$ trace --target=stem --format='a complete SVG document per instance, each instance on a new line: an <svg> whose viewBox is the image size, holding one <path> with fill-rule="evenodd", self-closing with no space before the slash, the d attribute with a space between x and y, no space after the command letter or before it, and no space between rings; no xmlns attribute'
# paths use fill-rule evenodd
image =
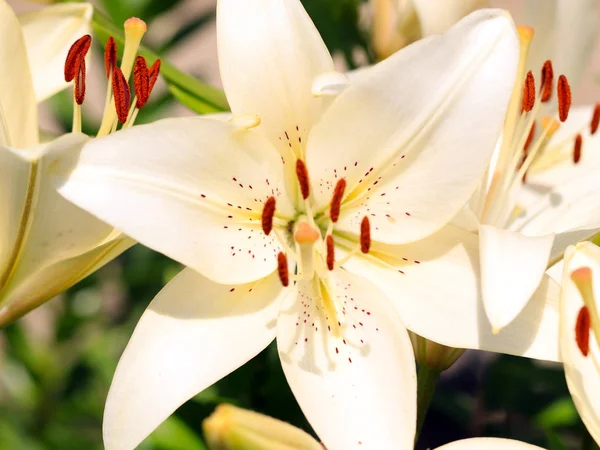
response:
<svg viewBox="0 0 600 450"><path fill-rule="evenodd" d="M420 434L430 405L433 397L438 380L442 371L438 369L434 369L424 365L420 365L418 370L417 387L417 429L415 439L415 443L420 435Z"/></svg>

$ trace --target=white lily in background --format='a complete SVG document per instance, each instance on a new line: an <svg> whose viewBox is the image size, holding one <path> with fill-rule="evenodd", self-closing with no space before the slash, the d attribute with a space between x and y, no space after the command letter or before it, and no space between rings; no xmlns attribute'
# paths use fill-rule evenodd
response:
<svg viewBox="0 0 600 450"><path fill-rule="evenodd" d="M447 224L465 204L483 175L501 128L515 76L519 48L513 23L504 12L489 9L471 15L443 36L433 37L394 55L339 92L345 83L343 76L333 73L333 60L298 0L263 0L259 3L219 0L217 14L220 72L234 116L230 123L202 118L164 120L90 142L72 163L55 163L61 194L137 240L189 266L160 292L141 318L116 371L105 409L104 436L107 449L133 449L180 405L262 351L275 337L286 377L309 421L329 449L370 448L387 449L414 444L414 360L407 333L390 305L395 304L408 328L433 339L453 341L448 345L476 348L485 345L497 351L557 359L557 291L551 282L538 290L537 303L501 338L492 335L480 309L476 235ZM397 427L410 417L410 427Z"/></svg>
<svg viewBox="0 0 600 450"><path fill-rule="evenodd" d="M68 160L76 155L89 138L79 132L81 111L80 106L85 96L85 57L92 38L88 35L76 41L59 71L63 85L66 78L75 79L75 110L74 133L68 134L46 144L39 144L36 99L21 26L12 10L4 0L0 0L0 57L4 77L0 90L0 159L2 170L0 197L3 210L0 231L0 326L7 324L68 288L118 255L133 244L132 240L66 200L57 194L48 176L53 161L59 158ZM111 67L119 77L115 90L119 99L120 116L130 116L127 126L132 124L140 104L138 94L128 114L129 104L127 79L132 70L138 46L146 25L136 19L125 25L126 42L122 70L116 67L116 56L108 58ZM39 41L41 32L52 28L56 15L69 14L70 8L58 8L58 4L38 22L28 19L24 21ZM158 72L155 64L152 77L143 60L137 60L136 65L141 65L136 86L136 94L142 89L141 98L146 101ZM47 75L47 84L39 85L39 92L49 93L59 88L54 76ZM107 108L106 120L108 131L115 128L116 112L114 106ZM67 34L64 29L58 29L59 36L48 35L48 43L61 44ZM48 58L48 72L56 65L55 54L44 54ZM66 21L77 26L77 20ZM110 73L109 86L114 84ZM113 45L111 55L117 55Z"/></svg>
<svg viewBox="0 0 600 450"><path fill-rule="evenodd" d="M63 73L64 62L71 45L77 38L90 32L93 9L92 5L88 3L66 3L47 6L35 11L22 14L18 16L25 42L35 95L38 102L45 100L54 94L68 87L69 83L65 81Z"/></svg>
<svg viewBox="0 0 600 450"><path fill-rule="evenodd" d="M370 0L371 24L371 29L373 50L379 59L385 59L400 49L418 40L431 35L443 33L461 19L476 10L490 6L488 0Z"/></svg>
<svg viewBox="0 0 600 450"><path fill-rule="evenodd" d="M220 404L208 418L203 421L203 428L206 441L210 450L244 450L249 449L274 450L321 450L325 448L307 433L289 424L268 416L227 404ZM479 450L483 449L498 450L541 450L540 447L509 439L487 438L475 438L456 441L438 448L438 450ZM406 447L396 445L392 442L387 444L385 448L394 448L398 450L410 450L414 448L412 444ZM372 411L376 416L382 412ZM401 426L406 424L397 424Z"/></svg>
<svg viewBox="0 0 600 450"><path fill-rule="evenodd" d="M565 370L566 380L575 405L590 434L596 442L600 444L600 314L600 307L600 248L589 242L583 242L573 247L569 247L565 254L563 275L562 280L560 334L560 348Z"/></svg>

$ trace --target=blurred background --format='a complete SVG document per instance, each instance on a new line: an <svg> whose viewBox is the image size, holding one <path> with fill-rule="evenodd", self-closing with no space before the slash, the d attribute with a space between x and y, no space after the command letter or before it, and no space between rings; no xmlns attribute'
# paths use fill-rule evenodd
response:
<svg viewBox="0 0 600 450"><path fill-rule="evenodd" d="M101 429L103 406L116 364L139 317L152 298L181 267L164 256L138 245L93 275L12 325L0 331L0 449L47 450L102 449ZM515 438L551 449L597 449L588 437L570 398L561 367L513 357L467 352L452 369L443 374L417 448L435 447L460 438L485 435ZM275 347L271 346L247 364L183 406L141 445L142 450L200 450L205 448L200 424L219 403L226 402L259 411L289 422L312 433L285 381ZM140 17L149 24L144 44L181 69L211 85L220 86L217 62L214 15L216 0L99 0L92 3L119 27L130 15ZM358 0L302 0L333 54L340 69L357 67L372 62L375 57L370 38L369 3ZM94 59L88 73L88 92L84 106L84 130L95 134L106 90L100 42L96 39ZM42 127L49 132L61 132L71 128L72 94L64 91L42 105ZM147 122L164 116L195 114L177 103L163 82L153 93L150 104L140 112L137 123ZM592 61L575 96L575 104L592 104L599 100L600 46L596 47ZM495 6L508 8L518 18L523 12L522 0L499 0L490 2ZM18 13L41 6L17 0L8 0ZM540 8L554 0L539 1Z"/></svg>

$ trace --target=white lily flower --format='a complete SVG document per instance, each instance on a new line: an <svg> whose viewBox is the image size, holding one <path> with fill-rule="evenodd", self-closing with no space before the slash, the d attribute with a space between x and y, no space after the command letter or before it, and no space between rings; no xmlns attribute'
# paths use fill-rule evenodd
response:
<svg viewBox="0 0 600 450"><path fill-rule="evenodd" d="M383 59L394 53L398 50L418 40L434 34L439 34L445 32L458 21L472 12L489 6L489 0L370 0L370 6L372 15L371 22L373 48L378 58Z"/></svg>
<svg viewBox="0 0 600 450"><path fill-rule="evenodd" d="M329 449L412 447L414 434L414 361L409 339L389 300L396 305L408 327L425 336L451 340L463 347L486 345L499 351L556 358L558 324L552 283L539 290L538 302L505 339L498 339L480 322L476 235L445 224L464 206L482 176L502 125L516 72L518 45L513 23L503 11L487 10L471 15L443 36L434 37L398 53L353 82L335 98L323 94L339 91L344 76L333 74L333 60L298 0L263 0L259 3L219 0L217 14L219 56L223 82L234 116L230 123L202 118L165 120L93 141L82 150L74 167L63 167L62 195L149 246L189 266L160 292L142 317L117 368L105 409L104 436L107 449L132 449L181 404L261 352L275 337L285 374L306 416ZM382 412L374 418L368 411Z"/></svg>
<svg viewBox="0 0 600 450"><path fill-rule="evenodd" d="M600 248L589 242L583 242L567 249L565 254L561 296L560 347L567 383L575 405L590 434L596 442L600 443L600 370L600 307L598 286L600 286Z"/></svg>
<svg viewBox="0 0 600 450"><path fill-rule="evenodd" d="M520 73L514 90L501 141L487 177L471 202L473 228L479 226L482 273L482 291L486 313L496 333L512 322L525 307L543 278L547 267L560 259L566 246L595 234L600 226L597 197L600 192L600 185L594 172L599 166L600 160L594 151L597 140L595 136L600 110L594 112L587 108L575 110L570 116L571 92L567 79L563 74L555 82L554 67L549 60L545 62L537 85L531 71L524 75L529 62L528 52L534 31L528 27L520 27L521 47ZM554 118L545 114L557 114L549 108L554 97L558 100L558 117Z"/></svg>
<svg viewBox="0 0 600 450"><path fill-rule="evenodd" d="M63 75L64 62L71 44L78 38L90 32L90 24L93 13L93 6L88 3L67 3L52 5L18 16L24 36L35 95L39 103L69 86Z"/></svg>
<svg viewBox="0 0 600 450"><path fill-rule="evenodd" d="M36 99L21 26L12 10L4 0L0 0L0 41L11 45L0 45L0 57L5 77L0 90L0 159L3 175L0 181L3 210L0 237L0 326L6 325L79 281L130 247L134 241L58 195L50 181L56 160L72 161L89 138L79 132L81 107L85 94L85 56L92 39L88 34L76 41L59 71L59 77L75 79L75 111L74 132L44 144L39 144ZM114 67L114 74L120 74L122 92L129 92L123 72L131 72L139 41L145 30L145 24L137 18L126 25L126 42L125 55L121 69ZM129 114L129 101L119 94L120 115L129 115L127 127L132 124L141 98L146 101L158 72L156 64L151 75L143 60L135 63L143 66L138 77L145 79L135 85L137 95L141 84L144 92L136 97ZM71 14L69 5L58 5L39 20L25 20L38 34L56 24L55 15L67 17ZM106 115L107 129L112 130L116 115L114 105ZM64 27L58 30L60 36L48 35L49 42L62 42L67 35ZM55 54L50 54L48 70L55 66ZM107 59L113 67L116 63L116 56ZM54 47L50 43L47 52Z"/></svg>

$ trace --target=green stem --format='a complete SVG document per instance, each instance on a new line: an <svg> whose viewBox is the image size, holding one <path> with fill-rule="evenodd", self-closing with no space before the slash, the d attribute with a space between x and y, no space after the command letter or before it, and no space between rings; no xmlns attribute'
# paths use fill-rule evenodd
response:
<svg viewBox="0 0 600 450"><path fill-rule="evenodd" d="M438 380L442 371L438 369L434 369L424 365L420 365L418 370L417 385L417 429L415 439L415 443L420 435L420 434L430 405L435 391Z"/></svg>
<svg viewBox="0 0 600 450"><path fill-rule="evenodd" d="M222 90L213 87L205 84L200 81L176 68L167 61L161 60L161 75L170 87L175 86L180 91L184 91L189 97L194 99L194 104L185 106L191 107L195 111L199 113L206 113L228 111L229 107L225 95ZM124 47L124 35L123 31L117 28L99 11L95 10L92 22L92 27L96 36L105 42L109 36L113 36L120 48ZM151 61L161 57L154 52L143 46L141 46L138 53L142 56Z"/></svg>

